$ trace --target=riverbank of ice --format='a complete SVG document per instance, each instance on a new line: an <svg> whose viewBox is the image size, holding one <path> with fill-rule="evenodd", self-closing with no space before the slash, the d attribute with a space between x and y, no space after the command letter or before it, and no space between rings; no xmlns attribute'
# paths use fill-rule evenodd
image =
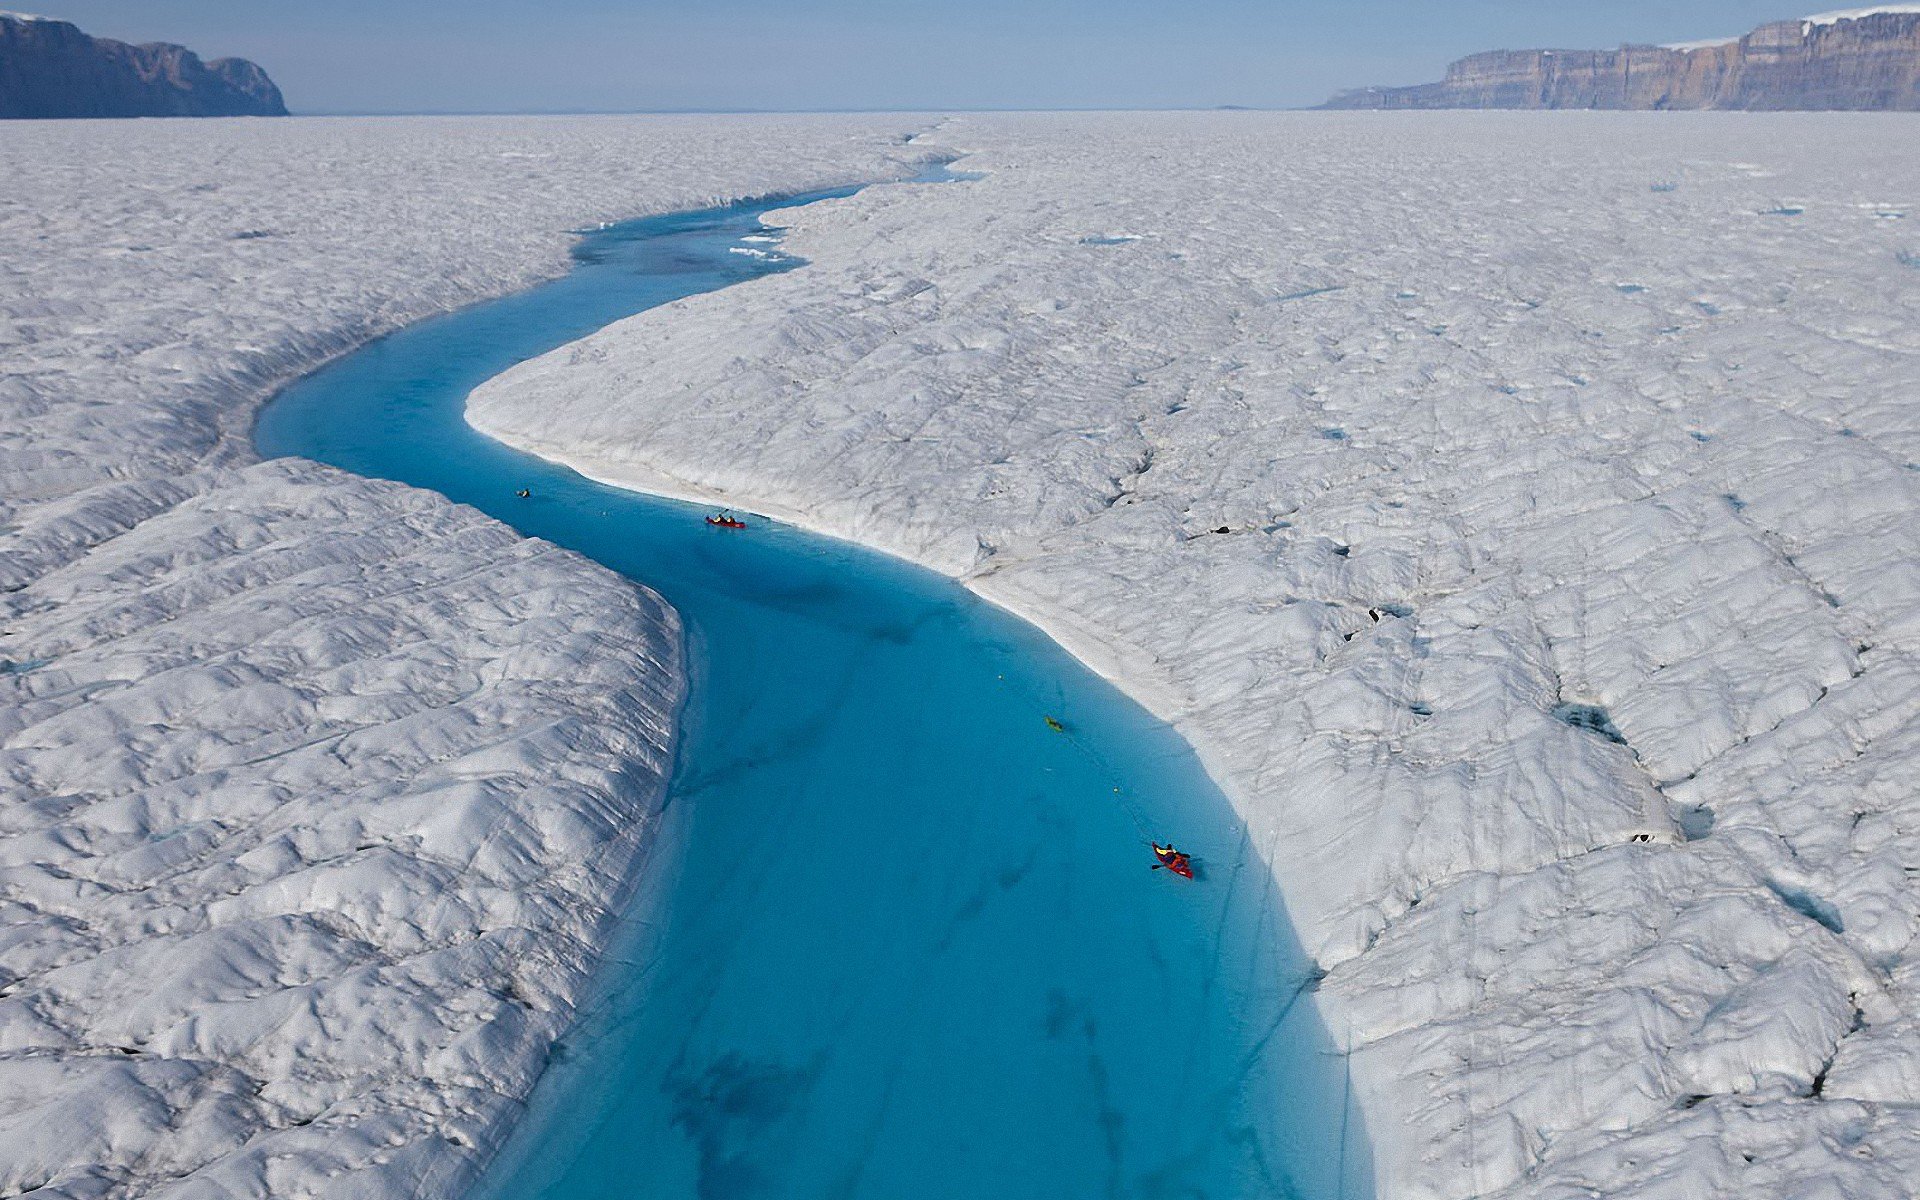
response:
<svg viewBox="0 0 1920 1200"><path fill-rule="evenodd" d="M469 417L481 430L609 479L756 506L925 562L1036 618L1179 724L1217 767L1271 861L1302 939L1327 973L1316 997L1337 1040L1350 1035L1385 1196L1905 1196L1920 1167L1920 960L1913 874L1920 847L1920 591L1913 384L1920 323L1920 124L1875 116L1233 114L972 117L942 132L986 178L965 188L883 188L787 214L803 270L649 312L507 374L474 393Z"/></svg>
<svg viewBox="0 0 1920 1200"><path fill-rule="evenodd" d="M669 763L681 678L675 615L613 574L430 495L298 462L255 463L246 437L255 403L277 382L397 325L564 271L573 228L618 218L913 172L912 118L752 117L5 123L0 129L0 731L0 1195L454 1195L515 1117L580 992L649 831Z"/></svg>

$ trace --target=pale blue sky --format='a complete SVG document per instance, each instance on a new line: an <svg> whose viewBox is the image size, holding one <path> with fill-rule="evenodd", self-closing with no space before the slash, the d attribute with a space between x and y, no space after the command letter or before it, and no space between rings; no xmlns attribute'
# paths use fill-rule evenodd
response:
<svg viewBox="0 0 1920 1200"><path fill-rule="evenodd" d="M296 112L919 108L1296 106L1317 103L1339 87L1436 79L1447 60L1476 49L1527 46L1599 47L1738 34L1766 20L1801 15L1793 0L1103 0L531 0L35 0L10 0L16 6L68 19L99 36L183 42L209 57L231 54L252 58L268 68Z"/></svg>

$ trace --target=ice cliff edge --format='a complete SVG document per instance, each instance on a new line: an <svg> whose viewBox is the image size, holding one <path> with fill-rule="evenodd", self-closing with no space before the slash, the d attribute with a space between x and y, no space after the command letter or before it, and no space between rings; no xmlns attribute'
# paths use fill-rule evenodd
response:
<svg viewBox="0 0 1920 1200"><path fill-rule="evenodd" d="M163 42L139 45L92 37L67 21L0 12L0 118L76 118L214 116L288 116L280 90L261 67L245 59L225 58L204 62L188 48Z"/></svg>
<svg viewBox="0 0 1920 1200"><path fill-rule="evenodd" d="M1768 23L1739 38L1665 46L1630 45L1611 50L1495 50L1470 55L1450 65L1442 82L1402 87L1370 87L1338 93L1323 107L1337 109L1578 109L1839 110L1920 111L1920 5L1891 5Z"/></svg>

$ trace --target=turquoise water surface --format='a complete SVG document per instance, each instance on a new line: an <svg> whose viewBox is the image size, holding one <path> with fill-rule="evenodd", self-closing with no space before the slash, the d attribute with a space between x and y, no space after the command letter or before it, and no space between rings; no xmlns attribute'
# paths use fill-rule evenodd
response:
<svg viewBox="0 0 1920 1200"><path fill-rule="evenodd" d="M1182 740L1035 630L944 578L878 554L754 518L744 533L708 528L699 509L603 486L479 436L462 421L465 393L511 365L655 305L799 264L729 253L769 209L841 192L634 221L584 236L567 277L378 340L290 387L262 413L255 438L263 455L300 455L438 491L659 590L686 619L691 686L663 827L587 1014L557 1049L527 1116L480 1189L499 1198L791 1198L1366 1197L1370 1192L1365 1141L1347 1099L1343 1062L1301 995L1309 975L1265 868L1228 805ZM1193 884L1149 869L1149 838L1177 840L1201 866Z"/></svg>

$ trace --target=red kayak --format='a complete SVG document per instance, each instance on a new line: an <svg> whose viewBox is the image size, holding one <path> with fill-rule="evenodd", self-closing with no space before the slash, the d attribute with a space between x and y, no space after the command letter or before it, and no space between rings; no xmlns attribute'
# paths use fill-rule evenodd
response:
<svg viewBox="0 0 1920 1200"><path fill-rule="evenodd" d="M1153 842L1153 850L1158 862L1151 868L1155 870L1165 869L1188 880L1194 880L1191 858L1187 853L1178 850L1171 844L1164 846Z"/></svg>
<svg viewBox="0 0 1920 1200"><path fill-rule="evenodd" d="M726 512L717 514L706 517L706 523L712 526L734 529L746 529L746 523Z"/></svg>

